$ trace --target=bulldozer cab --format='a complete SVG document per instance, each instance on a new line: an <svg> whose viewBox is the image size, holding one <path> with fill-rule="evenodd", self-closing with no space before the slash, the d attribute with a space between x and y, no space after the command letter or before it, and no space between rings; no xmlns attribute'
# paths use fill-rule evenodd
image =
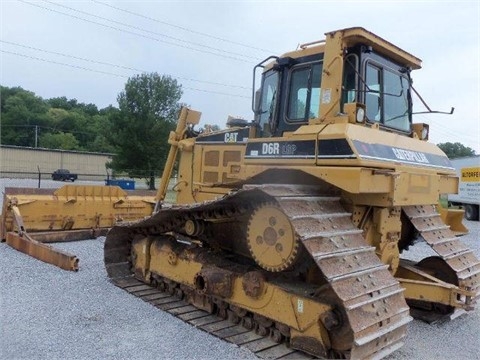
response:
<svg viewBox="0 0 480 360"><path fill-rule="evenodd" d="M351 28L327 34L327 40L301 45L297 50L278 57L270 57L258 64L254 70L254 87L260 68L262 72L260 89L253 104L256 128L255 137L281 137L284 133L293 131L306 124L342 122L348 108L347 104L352 104L349 108L355 108L354 115L349 121L367 125L378 124L381 128L409 136L412 132L411 69L420 67L420 60L379 38L361 28Z"/></svg>

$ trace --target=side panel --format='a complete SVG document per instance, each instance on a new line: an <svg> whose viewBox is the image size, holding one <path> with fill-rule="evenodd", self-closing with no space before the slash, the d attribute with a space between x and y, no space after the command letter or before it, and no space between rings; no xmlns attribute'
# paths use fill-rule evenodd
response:
<svg viewBox="0 0 480 360"><path fill-rule="evenodd" d="M181 152L178 182L173 189L177 192L177 203L192 203L210 200L227 193L240 181L244 179L242 172L242 165L249 133L249 128L232 128L230 130L203 135L198 137L193 147L185 149Z"/></svg>

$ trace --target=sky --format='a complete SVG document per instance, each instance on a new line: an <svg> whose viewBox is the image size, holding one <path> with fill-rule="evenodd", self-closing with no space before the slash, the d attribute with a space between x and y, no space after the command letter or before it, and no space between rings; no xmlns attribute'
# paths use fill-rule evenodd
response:
<svg viewBox="0 0 480 360"><path fill-rule="evenodd" d="M270 55L279 55L295 49L300 44L323 39L326 32L348 27L361 26L422 59L422 69L413 72L414 86L432 110L448 111L455 106L454 115L431 114L414 116L414 122L430 123L430 142L458 142L470 147L480 154L480 1L293 1L207 1L201 0L153 1L117 1L97 0L69 1L1 0L0 5L0 84L9 87L19 86L44 98L65 96L103 108L109 105L118 106L117 98L129 77L144 72L155 72L175 78L182 86L184 94L181 101L202 114L201 124L216 124L223 128L229 115L252 119L251 103L253 67ZM415 111L426 110L418 99L414 101Z"/></svg>

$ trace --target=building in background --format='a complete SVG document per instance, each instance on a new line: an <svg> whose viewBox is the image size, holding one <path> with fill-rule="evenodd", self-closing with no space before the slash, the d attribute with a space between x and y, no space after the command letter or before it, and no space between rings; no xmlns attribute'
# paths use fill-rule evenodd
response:
<svg viewBox="0 0 480 360"><path fill-rule="evenodd" d="M106 164L113 158L114 154L108 153L99 153L63 150L24 147L5 145L0 145L0 177L7 178L36 178L40 172L43 178L49 178L54 171L58 169L68 169L70 172L78 174L78 180L104 180L107 176Z"/></svg>

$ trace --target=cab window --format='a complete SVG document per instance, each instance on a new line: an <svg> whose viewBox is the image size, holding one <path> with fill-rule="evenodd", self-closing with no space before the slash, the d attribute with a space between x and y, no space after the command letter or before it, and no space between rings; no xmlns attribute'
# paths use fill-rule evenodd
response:
<svg viewBox="0 0 480 360"><path fill-rule="evenodd" d="M263 84L262 89L261 99L260 114L259 123L260 137L266 137L271 136L271 128L273 119L275 119L276 103L278 102L276 101L278 86L278 72L272 71L265 75Z"/></svg>
<svg viewBox="0 0 480 360"><path fill-rule="evenodd" d="M289 87L287 105L287 121L292 122L307 122L309 119L318 117L320 101L320 88L322 67L322 63L313 63L306 66L302 65L301 67L293 69L290 75Z"/></svg>
<svg viewBox="0 0 480 360"><path fill-rule="evenodd" d="M344 66L344 70L342 94L342 112L343 110L343 104L348 103L357 102L358 77L359 59L356 54L350 54L346 56Z"/></svg>
<svg viewBox="0 0 480 360"><path fill-rule="evenodd" d="M408 82L406 78L393 73L389 71L384 71L384 89L385 93L384 98L384 125L406 131L410 131L410 125L408 113L409 105L407 96Z"/></svg>
<svg viewBox="0 0 480 360"><path fill-rule="evenodd" d="M367 117L370 121L374 121L379 122L381 119L381 110L380 87L380 69L370 65L367 66L366 80L366 84L367 88L366 97L365 103L367 111Z"/></svg>
<svg viewBox="0 0 480 360"><path fill-rule="evenodd" d="M366 114L369 121L374 122L379 122L385 126L403 131L410 131L410 125L409 110L410 108L408 96L409 90L409 82L407 78L400 73L368 63L366 67L365 88L365 96Z"/></svg>

